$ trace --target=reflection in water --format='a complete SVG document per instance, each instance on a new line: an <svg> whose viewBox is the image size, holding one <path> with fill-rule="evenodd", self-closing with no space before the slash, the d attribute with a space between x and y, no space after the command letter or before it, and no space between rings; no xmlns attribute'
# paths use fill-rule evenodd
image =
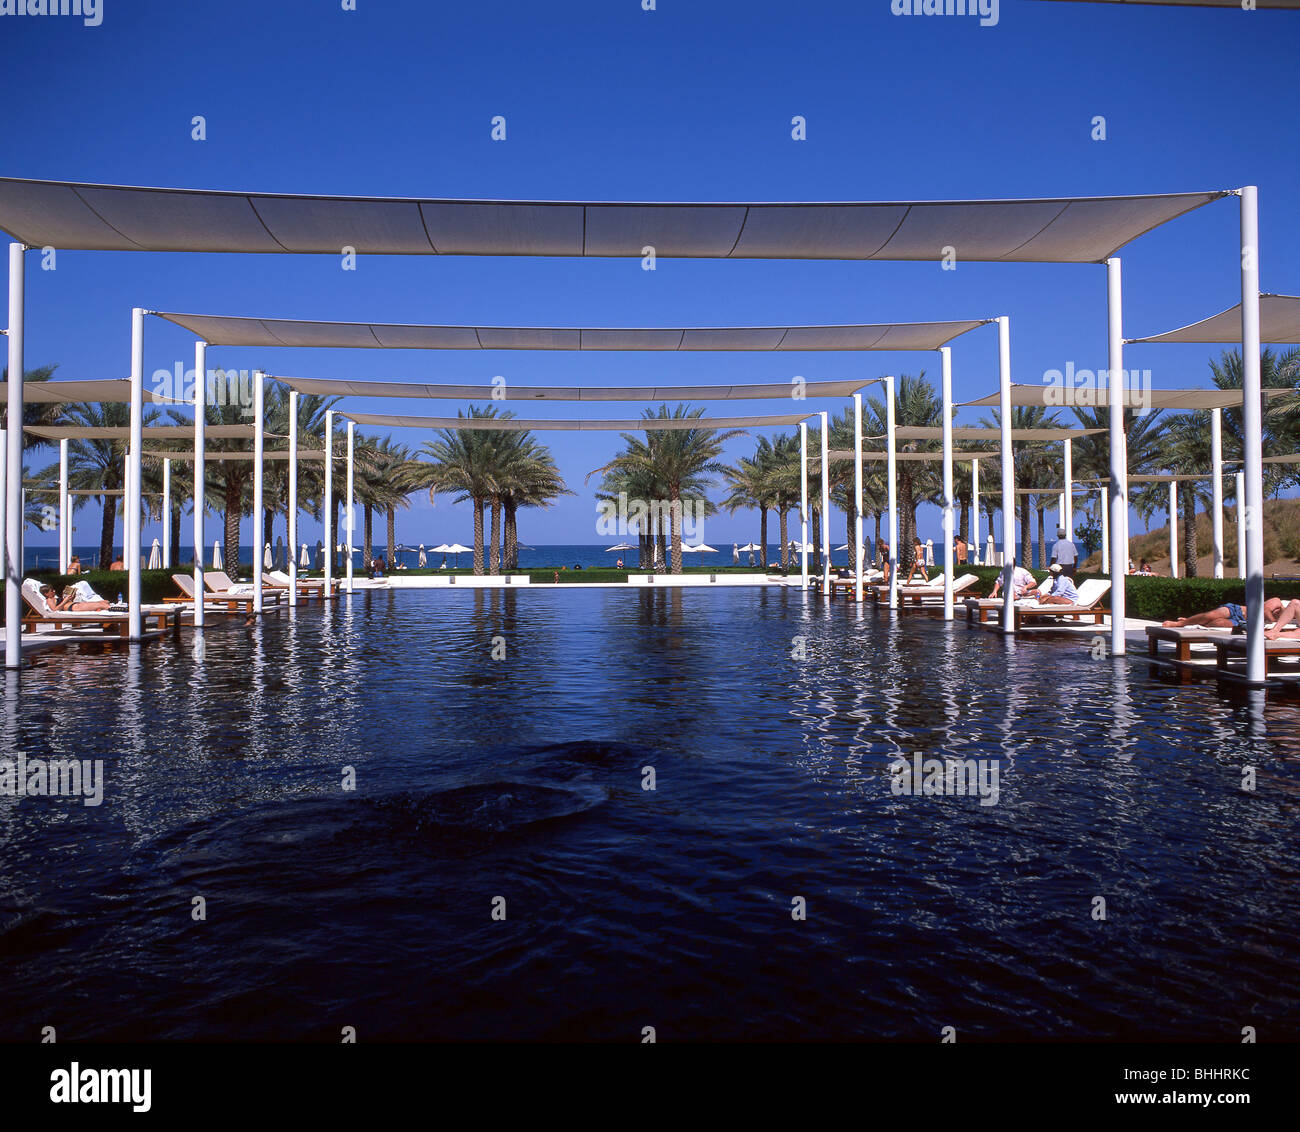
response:
<svg viewBox="0 0 1300 1132"><path fill-rule="evenodd" d="M26 1036L36 1015L83 1038L318 1037L321 1015L343 1011L372 1037L628 1037L652 1014L665 1031L693 1037L927 1037L945 1023L977 1037L1217 1037L1238 1027L1242 1001L1271 1033L1293 1035L1299 1006L1292 945L1300 922L1293 858L1298 770L1294 700L1221 699L1210 686L1168 686L1121 662L1092 660L1085 641L1022 641L793 591L570 590L371 591L244 628L241 618L213 622L198 658L189 643L53 654L5 685L10 750L105 758L107 794L98 810L60 799L0 799L0 946L10 977L0 1005L0 1039ZM893 794L889 762L909 754L1000 760L1000 801ZM807 896L814 932L789 932L789 897ZM188 900L201 891L221 913L190 931ZM491 894L508 893L511 919L493 925L482 909ZM1101 928L1087 914L1092 896L1106 894L1112 915ZM340 789L344 766L355 768L357 790ZM1248 764L1258 788L1240 788Z"/></svg>

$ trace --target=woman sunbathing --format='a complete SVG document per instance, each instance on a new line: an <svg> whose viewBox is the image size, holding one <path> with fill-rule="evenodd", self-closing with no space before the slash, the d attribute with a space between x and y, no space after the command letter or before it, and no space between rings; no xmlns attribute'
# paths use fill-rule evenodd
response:
<svg viewBox="0 0 1300 1132"><path fill-rule="evenodd" d="M1221 606L1200 614L1164 621L1161 626L1176 628L1203 627L1208 628L1245 629L1247 621L1246 606L1236 603L1227 603ZM1263 604L1264 618L1266 622L1278 622L1283 610L1283 602L1277 598L1267 598Z"/></svg>
<svg viewBox="0 0 1300 1132"><path fill-rule="evenodd" d="M84 581L66 587L62 596L56 599L54 587L45 586L42 591L51 610L57 612L65 611L86 612L107 610L111 603L101 597Z"/></svg>

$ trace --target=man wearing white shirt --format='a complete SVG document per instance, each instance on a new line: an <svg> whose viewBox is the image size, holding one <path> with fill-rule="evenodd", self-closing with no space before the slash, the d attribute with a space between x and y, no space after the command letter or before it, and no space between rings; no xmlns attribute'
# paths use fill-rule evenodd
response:
<svg viewBox="0 0 1300 1132"><path fill-rule="evenodd" d="M1031 595L1036 591L1038 584L1032 574L1021 565L1017 564L1012 569L1012 587L1014 599L1018 600ZM995 582L991 597L999 597L1002 585L1002 577Z"/></svg>

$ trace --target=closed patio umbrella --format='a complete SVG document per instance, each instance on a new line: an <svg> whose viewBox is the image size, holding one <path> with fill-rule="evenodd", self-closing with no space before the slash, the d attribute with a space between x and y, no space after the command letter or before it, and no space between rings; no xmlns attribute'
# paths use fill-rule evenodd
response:
<svg viewBox="0 0 1300 1132"><path fill-rule="evenodd" d="M220 545L220 541L214 542L212 558L212 570L221 570L223 566Z"/></svg>
<svg viewBox="0 0 1300 1132"><path fill-rule="evenodd" d="M268 571L274 568L274 563L271 544L268 541L265 545L263 560L263 566Z"/></svg>
<svg viewBox="0 0 1300 1132"><path fill-rule="evenodd" d="M286 548L282 537L277 537L275 547L274 560L277 569L287 569Z"/></svg>
<svg viewBox="0 0 1300 1132"><path fill-rule="evenodd" d="M423 568L427 567L427 559L426 550L424 544L420 544L418 554L418 567Z"/></svg>
<svg viewBox="0 0 1300 1132"><path fill-rule="evenodd" d="M310 568L310 555L308 545L307 543L302 544L300 560L300 566L305 569Z"/></svg>
<svg viewBox="0 0 1300 1132"><path fill-rule="evenodd" d="M160 542L159 538L153 538L147 568L151 570L161 569L162 565L161 557Z"/></svg>

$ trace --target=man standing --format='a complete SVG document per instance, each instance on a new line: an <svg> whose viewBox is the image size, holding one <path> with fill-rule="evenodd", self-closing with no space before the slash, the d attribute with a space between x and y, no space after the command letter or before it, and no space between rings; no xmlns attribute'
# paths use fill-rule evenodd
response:
<svg viewBox="0 0 1300 1132"><path fill-rule="evenodd" d="M1073 579L1075 575L1078 554L1075 545L1067 539L1067 531L1063 528L1058 528L1058 539L1051 549L1050 565L1060 565L1062 574L1067 578Z"/></svg>

